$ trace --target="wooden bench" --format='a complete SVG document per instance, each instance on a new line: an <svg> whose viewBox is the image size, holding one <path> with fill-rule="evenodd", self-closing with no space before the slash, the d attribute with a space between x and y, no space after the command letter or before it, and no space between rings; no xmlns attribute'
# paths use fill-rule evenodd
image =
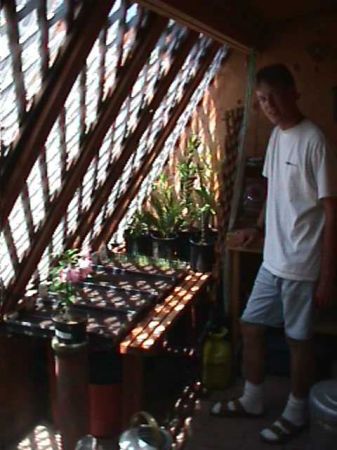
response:
<svg viewBox="0 0 337 450"><path fill-rule="evenodd" d="M181 315L188 308L193 306L202 290L206 287L209 282L211 277L211 273L199 273L189 272L174 289L172 293L160 304L154 307L151 311L129 334L119 345L120 352L123 356L123 403L122 407L123 415L123 425L127 424L132 414L142 409L142 402L144 381L143 358L145 355L152 354L159 348L165 335L171 327Z"/></svg>

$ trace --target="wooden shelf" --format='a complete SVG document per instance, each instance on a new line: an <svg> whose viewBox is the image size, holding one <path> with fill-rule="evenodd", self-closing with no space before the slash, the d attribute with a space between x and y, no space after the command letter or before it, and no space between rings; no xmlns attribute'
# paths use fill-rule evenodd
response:
<svg viewBox="0 0 337 450"><path fill-rule="evenodd" d="M134 351L139 351L143 352L153 350L161 340L172 323L178 318L188 305L190 305L197 297L197 295L210 279L211 273L197 273L189 272L181 282L165 300L162 304L155 306L148 316L138 324L120 344L120 353L124 354Z"/></svg>

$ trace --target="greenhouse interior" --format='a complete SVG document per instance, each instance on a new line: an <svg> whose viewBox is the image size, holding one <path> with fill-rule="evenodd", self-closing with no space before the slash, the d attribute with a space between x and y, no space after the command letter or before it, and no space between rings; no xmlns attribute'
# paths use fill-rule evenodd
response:
<svg viewBox="0 0 337 450"><path fill-rule="evenodd" d="M0 21L0 224L0 450L251 450L274 448L274 443L284 450L335 450L337 431L337 125L337 0L286 0L279 4L265 0L97 0L1 0Z"/></svg>

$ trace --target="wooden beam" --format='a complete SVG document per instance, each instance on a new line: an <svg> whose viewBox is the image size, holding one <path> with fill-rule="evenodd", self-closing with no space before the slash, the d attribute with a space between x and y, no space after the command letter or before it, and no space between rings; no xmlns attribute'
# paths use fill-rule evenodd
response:
<svg viewBox="0 0 337 450"><path fill-rule="evenodd" d="M248 10L243 6L240 7L237 0L233 0L220 2L219 0L153 0L135 0L149 9L173 19L178 22L190 28L202 33L223 44L226 43L237 49L246 53L252 48L258 49L264 47L264 41L263 37L267 27L255 11Z"/></svg>
<svg viewBox="0 0 337 450"><path fill-rule="evenodd" d="M93 225L97 216L107 200L111 191L122 174L125 167L133 153L137 148L140 139L147 128L160 104L192 48L198 39L198 34L194 32L190 32L178 51L167 74L159 81L157 89L152 100L146 107L143 112L135 130L126 141L123 147L120 157L110 165L105 181L95 194L90 207L82 217L78 227L70 238L67 243L67 247L79 247Z"/></svg>
<svg viewBox="0 0 337 450"><path fill-rule="evenodd" d="M58 116L70 90L96 39L107 18L109 12L115 0L101 0L99 9L95 0L84 1L82 7L66 42L55 63L36 103L34 108L27 115L19 136L7 159L0 185L4 187L1 197L1 210L0 227L1 229L23 187L26 180L43 146L54 123Z"/></svg>
<svg viewBox="0 0 337 450"><path fill-rule="evenodd" d="M8 30L9 46L12 56L13 76L18 110L19 122L22 123L26 113L26 107L27 103L26 98L26 93L24 83L24 78L22 70L22 51L20 43L18 20L16 10L16 5L14 0L7 0L3 5L6 18L8 25Z"/></svg>
<svg viewBox="0 0 337 450"><path fill-rule="evenodd" d="M37 232L34 240L31 244L30 251L20 264L15 284L8 289L10 299L5 305L6 310L12 309L23 294L26 286L32 275L46 247L68 206L76 190L80 185L90 163L102 143L106 133L119 112L120 108L135 82L139 73L154 47L157 41L167 24L168 20L150 12L145 26L138 37L136 45L119 74L117 83L113 92L102 105L100 114L95 124L84 140L78 160L69 170L66 176L66 180L59 195L54 200L50 206L49 212L46 216L43 225Z"/></svg>
<svg viewBox="0 0 337 450"><path fill-rule="evenodd" d="M126 213L128 207L140 188L142 183L149 172L153 163L160 153L165 142L173 130L179 117L184 111L195 90L198 86L219 49L218 43L213 43L209 49L203 61L196 74L188 83L181 101L174 107L165 128L161 130L157 139L153 146L136 172L129 186L118 201L113 213L106 221L105 225L102 229L101 233L94 239L91 245L93 250L97 250L103 242L108 242L112 235L116 230L119 223Z"/></svg>

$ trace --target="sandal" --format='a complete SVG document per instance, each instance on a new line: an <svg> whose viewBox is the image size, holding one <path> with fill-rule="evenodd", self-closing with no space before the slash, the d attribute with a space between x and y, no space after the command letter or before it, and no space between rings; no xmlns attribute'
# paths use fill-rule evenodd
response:
<svg viewBox="0 0 337 450"><path fill-rule="evenodd" d="M222 417L245 418L257 418L263 416L263 412L258 414L251 413L246 411L241 403L238 399L231 400L234 405L234 410L228 408L228 401L218 402L213 404L210 411L210 415L217 417ZM213 411L214 407L220 403L220 408L218 412Z"/></svg>
<svg viewBox="0 0 337 450"><path fill-rule="evenodd" d="M307 424L302 425L298 426L281 416L281 417L274 422L271 426L266 428L260 433L260 437L262 441L271 444L282 444L286 443L290 440L296 436L306 428ZM275 438L270 438L261 433L266 430L267 430L274 434Z"/></svg>

